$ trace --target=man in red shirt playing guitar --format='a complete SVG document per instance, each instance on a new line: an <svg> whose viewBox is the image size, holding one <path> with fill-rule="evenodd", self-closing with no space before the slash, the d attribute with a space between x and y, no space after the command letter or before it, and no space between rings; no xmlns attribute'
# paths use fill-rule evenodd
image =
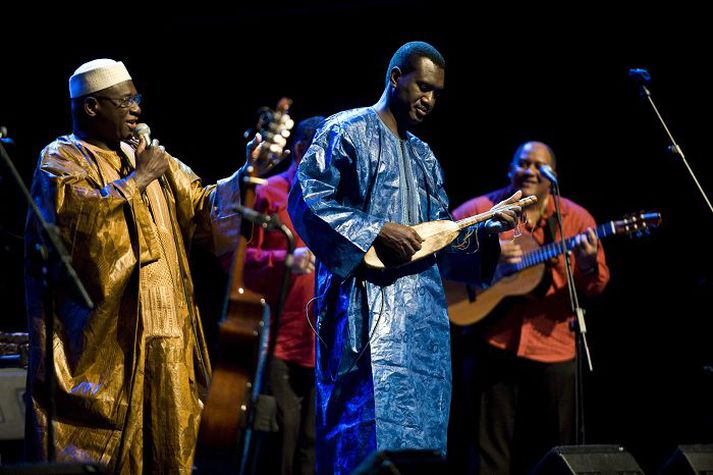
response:
<svg viewBox="0 0 713 475"><path fill-rule="evenodd" d="M478 340L474 367L467 370L466 379L474 379L473 394L469 396L479 407L479 426L477 430L478 451L480 455L480 473L490 475L527 473L550 447L575 443L575 336L570 327L572 316L568 295L564 260L561 255L546 262L543 277L531 292L504 301L488 314L486 321L473 328ZM523 196L536 195L539 202L523 211L526 222L517 229L500 234L502 269L529 259L529 251L560 238L556 225L554 200L550 193L550 183L538 170L544 164L556 169L555 157L550 147L540 142L526 142L518 148L511 163L509 175L511 183L508 187L470 200L456 209L453 214L456 219L485 211L515 191L522 190ZM575 281L579 291L588 298L600 294L610 278L603 250L594 231L596 223L586 209L563 197L561 205L564 232L566 239L577 235L573 255Z"/></svg>

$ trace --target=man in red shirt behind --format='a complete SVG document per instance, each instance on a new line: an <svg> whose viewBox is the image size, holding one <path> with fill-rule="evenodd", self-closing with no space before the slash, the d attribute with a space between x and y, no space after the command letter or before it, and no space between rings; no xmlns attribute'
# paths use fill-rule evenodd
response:
<svg viewBox="0 0 713 475"><path fill-rule="evenodd" d="M472 329L478 336L474 365L464 377L474 381L475 401L479 406L478 451L480 455L480 473L490 475L527 473L551 446L571 444L575 442L575 336L569 325L573 318L568 297L564 257L547 263L543 280L537 289L522 297L508 297L482 322ZM540 142L527 142L520 146L514 155L509 174L511 184L507 187L470 200L456 209L453 214L456 220L489 210L495 204L519 189L525 196L536 195L539 203L524 210L525 223L518 225L525 240L529 235L539 246L560 238L556 225L554 199L550 194L550 183L538 170L544 163L555 169L555 158L550 147ZM603 250L593 230L597 225L586 209L563 197L561 207L564 234L567 238L583 233L573 254L575 283L580 294L590 297L600 294L610 278ZM512 230L500 234L501 263L514 264L522 260L525 252Z"/></svg>
<svg viewBox="0 0 713 475"><path fill-rule="evenodd" d="M314 440L315 434L314 393L315 335L307 318L306 305L314 295L314 256L295 232L287 210L287 199L296 169L300 160L309 147L316 130L323 120L323 117L313 117L298 123L293 139L292 152L293 161L287 171L269 178L266 184L257 187L255 209L262 213L276 215L294 234L296 247L290 268L291 274L288 292L280 318L274 357L269 370L270 377L268 382L276 401L281 443L281 475L296 474L305 475L314 473ZM261 227L255 227L246 252L245 263L245 282L247 287L264 295L272 310L276 310L285 267L287 244L284 235L278 231L265 232Z"/></svg>

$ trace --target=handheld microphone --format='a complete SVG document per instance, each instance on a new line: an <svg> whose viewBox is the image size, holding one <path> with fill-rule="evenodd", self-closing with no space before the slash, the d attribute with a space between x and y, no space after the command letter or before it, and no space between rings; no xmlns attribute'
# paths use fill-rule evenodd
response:
<svg viewBox="0 0 713 475"><path fill-rule="evenodd" d="M151 147L152 143L150 135L151 133L150 127L145 123L138 123L134 131L134 135L139 138L144 138L146 145L147 149ZM157 178L159 182L164 189L169 189L169 186L165 176L164 174Z"/></svg>
<svg viewBox="0 0 713 475"><path fill-rule="evenodd" d="M134 131L134 135L139 139L143 137L146 143L146 148L151 148L151 140L150 136L151 132L150 127L145 123L138 123Z"/></svg>
<svg viewBox="0 0 713 475"><path fill-rule="evenodd" d="M558 182L557 177L554 171L550 166L546 164L542 164L538 169L540 174L546 178L556 187L558 186Z"/></svg>

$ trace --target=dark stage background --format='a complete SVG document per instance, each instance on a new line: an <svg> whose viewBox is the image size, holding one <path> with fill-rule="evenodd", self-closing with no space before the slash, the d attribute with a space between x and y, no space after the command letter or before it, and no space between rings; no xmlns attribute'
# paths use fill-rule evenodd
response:
<svg viewBox="0 0 713 475"><path fill-rule="evenodd" d="M666 135L627 77L628 67L647 67L653 76L651 91L705 188L713 192L710 159L711 100L705 70L710 57L709 36L695 12L669 11L650 15L614 10L513 11L493 13L471 4L468 10L433 4L392 1L304 6L235 8L222 16L152 15L118 10L89 17L32 18L0 14L4 47L0 59L0 125L6 125L18 144L8 148L28 185L40 149L57 136L70 132L67 79L79 64L102 56L124 61L143 95L144 119L169 151L189 164L208 183L227 175L243 162L243 130L253 125L258 106L273 105L284 94L294 99L292 114L295 120L373 104L381 93L388 58L401 43L418 38L433 43L447 58L446 91L435 112L417 134L430 143L443 165L452 205L505 184L508 161L517 145L528 138L548 142L555 150L563 193L588 208L600 223L637 210L661 211L664 224L649 236L634 240L615 236L604 242L612 277L604 296L586 306L595 371L586 378L587 435L589 443L621 443L649 470L659 465L679 443L713 442L713 350L708 302L713 286L709 240L713 219L680 161L667 152ZM25 330L22 291L22 228L25 206L3 167L0 194L2 203L0 263L1 330ZM193 259L206 326L214 322L223 285L210 258L199 255Z"/></svg>

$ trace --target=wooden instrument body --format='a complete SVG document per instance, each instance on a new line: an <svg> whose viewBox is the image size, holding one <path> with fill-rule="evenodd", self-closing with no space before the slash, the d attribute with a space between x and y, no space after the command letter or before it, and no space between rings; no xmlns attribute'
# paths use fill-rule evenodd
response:
<svg viewBox="0 0 713 475"><path fill-rule="evenodd" d="M516 237L515 242L523 249L523 257L521 262L515 265L501 264L496 270L493 284L487 289L478 291L464 284L447 280L443 281L448 306L449 318L456 325L467 325L477 323L486 317L505 297L525 295L533 291L541 283L545 270L545 262L561 254L563 250L562 241L553 242L540 247L531 235L527 234ZM657 212L645 213L629 214L621 220L612 221L599 225L594 231L599 239L612 235L624 234L630 236L639 237L650 232L650 229L658 227L661 222L661 214ZM564 239L564 248L571 250L577 246L577 235Z"/></svg>
<svg viewBox="0 0 713 475"><path fill-rule="evenodd" d="M516 207L527 207L537 202L537 198L533 196L528 196L508 205L501 206L490 210L458 221L444 220L439 220L421 223L411 226L423 240L421 249L412 255L409 262L400 265L405 265L431 255L447 246L456 239L463 228L491 219L497 212ZM367 267L381 269L392 267L384 262L373 244L365 255L364 262Z"/></svg>
<svg viewBox="0 0 713 475"><path fill-rule="evenodd" d="M231 299L228 303L228 314L235 317L223 319L219 324L218 352L206 403L201 419L199 440L202 447L213 450L234 450L241 431L247 426L247 409L256 402L260 386L260 376L264 367L269 331L269 308L262 297L246 289L244 298L237 300Z"/></svg>
<svg viewBox="0 0 713 475"><path fill-rule="evenodd" d="M542 280L546 265L542 263L515 273L508 273L507 266L499 266L496 270L494 283L485 290L476 290L470 289L464 284L443 279L444 288L448 305L449 319L456 325L467 325L479 322L492 312L497 305L506 297L513 296L526 295L535 289ZM522 247L524 252L534 251L539 247L535 240L529 235L521 235L514 240Z"/></svg>
<svg viewBox="0 0 713 475"><path fill-rule="evenodd" d="M262 296L246 288L244 282L244 264L250 229L245 221L232 261L228 291L222 320L219 324L219 335L218 348L214 358L213 374L201 418L196 455L200 473L210 473L230 467L237 473L243 473L246 469L246 451L250 448L251 417L262 386L262 375L266 365L270 320L270 310ZM264 140L258 150L258 156L253 158L242 183L244 187L243 204L245 208L253 208L255 203L255 185L259 182L257 169L267 170L279 162L284 156L282 152L293 123L286 111L292 102L284 97L279 103L274 114L262 114L258 127Z"/></svg>
<svg viewBox="0 0 713 475"><path fill-rule="evenodd" d="M418 224L411 227L424 239L421 249L412 255L411 262L421 259L442 249L448 245L457 238L460 231L458 224L456 222L447 220L437 220ZM367 266L375 268L384 268L386 266L378 255L376 248L372 246L364 257L364 261Z"/></svg>

